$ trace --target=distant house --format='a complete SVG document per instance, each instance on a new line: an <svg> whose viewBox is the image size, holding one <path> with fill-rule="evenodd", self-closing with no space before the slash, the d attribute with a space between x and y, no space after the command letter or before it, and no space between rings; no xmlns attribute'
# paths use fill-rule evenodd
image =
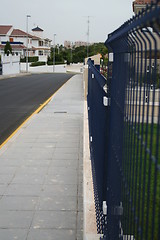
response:
<svg viewBox="0 0 160 240"><path fill-rule="evenodd" d="M151 5L151 2L156 2L156 0L135 0L133 3L133 12L136 14L138 14L142 9L146 8L147 3L149 5Z"/></svg>
<svg viewBox="0 0 160 240"><path fill-rule="evenodd" d="M152 28L148 26L147 32L146 29L142 29L145 31L145 36L143 36L145 39L146 45L146 47L142 41L142 50L145 50L147 53L147 69L148 69L150 65L154 66L155 56L155 46L154 39L156 39L157 45L157 67L158 71L160 71L160 46L159 35L155 32L160 32L160 28L156 23L155 28L153 26L154 26L154 21L153 24ZM133 12L136 14L138 14L141 10L146 8L147 5L151 5L151 2L156 2L156 0L135 0L133 3ZM151 37L151 36L148 31L152 32L153 37ZM150 60L148 59L151 59L151 65L150 62L149 62ZM151 48L150 50L150 45L151 43ZM160 5L160 2L157 4ZM145 57L145 54L142 56ZM155 30L156 28L156 31ZM148 37L145 37L146 36ZM150 44L149 43L150 41Z"/></svg>
<svg viewBox="0 0 160 240"><path fill-rule="evenodd" d="M5 25L0 25L0 42L5 41L7 37L7 40L9 40L9 37L12 31L13 31L13 27L11 25L3 26Z"/></svg>
<svg viewBox="0 0 160 240"><path fill-rule="evenodd" d="M75 49L76 47L87 46L87 42L81 41L76 41L75 44Z"/></svg>
<svg viewBox="0 0 160 240"><path fill-rule="evenodd" d="M11 45L13 50L13 54L23 56L23 57L26 56L27 44L27 33L19 29L13 29L13 30L9 37L9 41ZM29 52L30 53L30 49L32 48L32 36L28 34L28 50ZM31 55L29 54L29 56Z"/></svg>
<svg viewBox="0 0 160 240"><path fill-rule="evenodd" d="M51 42L52 40L43 37L43 30L37 26L36 28L33 28L31 33L32 37L32 45L34 53L37 56L49 56L50 54Z"/></svg>
<svg viewBox="0 0 160 240"><path fill-rule="evenodd" d="M66 41L64 42L64 46L66 49L70 49L71 47L71 41Z"/></svg>
<svg viewBox="0 0 160 240"><path fill-rule="evenodd" d="M13 26L9 25L5 26L6 25L0 25L0 54L4 54L4 47L7 41L10 42L10 43L12 46L13 53L17 55L18 54L22 55L23 54L23 50L25 47L23 43L24 42L13 42L13 37L12 39L11 35L13 31Z"/></svg>
<svg viewBox="0 0 160 240"><path fill-rule="evenodd" d="M83 46L87 46L87 42L81 41L72 42L70 41L65 41L64 43L64 47L68 49L71 49L74 45L75 48Z"/></svg>
<svg viewBox="0 0 160 240"><path fill-rule="evenodd" d="M38 27L32 29L32 33L28 34L25 32L19 29L14 29L13 26L9 25L0 25L0 54L4 54L4 47L7 41L9 41L12 47L12 53L15 55L21 55L19 56L24 57L26 56L27 46L27 38L28 40L28 48L29 56L36 56L40 57L44 56L47 58L50 54L51 40L43 37L43 30Z"/></svg>

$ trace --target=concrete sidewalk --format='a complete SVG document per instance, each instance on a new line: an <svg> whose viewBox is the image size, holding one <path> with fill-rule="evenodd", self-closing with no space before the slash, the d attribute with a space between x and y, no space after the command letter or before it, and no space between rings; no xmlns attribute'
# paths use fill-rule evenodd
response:
<svg viewBox="0 0 160 240"><path fill-rule="evenodd" d="M19 73L17 74L12 74L4 75L0 75L0 80L4 80L5 79L19 77L31 75L31 73Z"/></svg>
<svg viewBox="0 0 160 240"><path fill-rule="evenodd" d="M5 240L11 240L15 239L22 240L76 240L83 239L83 192L82 188L83 176L83 102L83 83L81 75L76 75L69 80L54 96L50 103L36 115L33 116L0 151L0 239Z"/></svg>

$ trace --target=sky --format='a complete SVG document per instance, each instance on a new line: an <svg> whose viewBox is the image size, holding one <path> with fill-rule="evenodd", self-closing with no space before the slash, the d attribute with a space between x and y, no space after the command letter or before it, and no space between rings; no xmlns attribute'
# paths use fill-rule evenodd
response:
<svg viewBox="0 0 160 240"><path fill-rule="evenodd" d="M56 43L63 44L65 40L73 42L78 41L87 41L87 31L88 27L87 22L87 16L90 16L90 25L89 41L90 43L97 42L104 42L107 38L108 34L112 32L133 16L132 4L133 0L98 0L100 1L92 0L6 0L1 2L0 25L13 25L13 27L26 31L26 15L32 15L28 22L29 24L29 32L34 27L38 26L44 30L44 37L48 37L52 40L55 33L56 35Z"/></svg>

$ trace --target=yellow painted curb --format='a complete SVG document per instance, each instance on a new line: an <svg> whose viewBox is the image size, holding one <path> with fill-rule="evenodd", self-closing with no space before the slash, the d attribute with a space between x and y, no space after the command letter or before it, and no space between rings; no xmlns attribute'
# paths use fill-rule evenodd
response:
<svg viewBox="0 0 160 240"><path fill-rule="evenodd" d="M15 135L18 131L19 129L23 127L24 124L28 121L29 121L30 118L34 115L38 113L50 102L52 98L57 92L58 91L65 85L68 81L65 83L53 94L52 95L52 96L48 98L50 99L48 99L39 107L21 124L8 138L0 145L0 149Z"/></svg>

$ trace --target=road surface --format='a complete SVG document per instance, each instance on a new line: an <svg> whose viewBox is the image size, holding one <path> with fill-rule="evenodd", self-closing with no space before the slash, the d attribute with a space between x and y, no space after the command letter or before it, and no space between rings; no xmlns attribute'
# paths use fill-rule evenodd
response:
<svg viewBox="0 0 160 240"><path fill-rule="evenodd" d="M70 74L55 74L50 73L48 74L33 74L31 75L0 80L0 144L2 144L27 118L42 104L53 94L65 83L74 75Z"/></svg>

